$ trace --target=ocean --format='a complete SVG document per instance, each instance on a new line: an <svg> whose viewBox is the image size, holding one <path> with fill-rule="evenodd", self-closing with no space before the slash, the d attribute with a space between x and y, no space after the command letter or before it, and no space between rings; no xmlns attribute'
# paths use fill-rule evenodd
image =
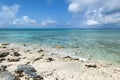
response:
<svg viewBox="0 0 120 80"><path fill-rule="evenodd" d="M92 60L101 60L114 63L116 64L120 64L120 30L104 29L99 29L101 30L95 29L0 29L0 43L33 43L49 45L49 46L53 47L57 45L63 46L66 49L70 49L74 51L71 53L77 56L80 56L84 58L88 58Z"/></svg>

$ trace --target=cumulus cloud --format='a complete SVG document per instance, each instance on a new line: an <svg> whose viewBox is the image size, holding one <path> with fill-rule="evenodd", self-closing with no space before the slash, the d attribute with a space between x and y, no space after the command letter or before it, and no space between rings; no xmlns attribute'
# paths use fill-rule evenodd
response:
<svg viewBox="0 0 120 80"><path fill-rule="evenodd" d="M17 18L17 13L19 10L19 5L15 4L11 6L3 5L0 7L1 8L0 11L0 27L13 26L35 26L36 24L36 20L34 19L32 19L27 16L22 16L21 18Z"/></svg>
<svg viewBox="0 0 120 80"><path fill-rule="evenodd" d="M2 5L0 11L0 26L4 26L6 23L10 23L8 22L16 17L16 15L17 11L18 13L19 5L15 4L11 6Z"/></svg>
<svg viewBox="0 0 120 80"><path fill-rule="evenodd" d="M58 22L53 19L48 18L46 19L41 21L41 26L45 27L50 26L56 25L57 23Z"/></svg>
<svg viewBox="0 0 120 80"><path fill-rule="evenodd" d="M27 16L23 16L22 18L18 18L13 20L11 23L15 25L24 26L34 26L36 22L36 20L34 19L32 19Z"/></svg>
<svg viewBox="0 0 120 80"><path fill-rule="evenodd" d="M73 13L75 15L80 16L78 15L82 15L84 16L84 20L82 21L86 21L84 23L88 25L98 25L107 24L116 23L120 22L120 9L119 4L120 6L120 0L66 0L69 2L69 6L68 8L69 12Z"/></svg>

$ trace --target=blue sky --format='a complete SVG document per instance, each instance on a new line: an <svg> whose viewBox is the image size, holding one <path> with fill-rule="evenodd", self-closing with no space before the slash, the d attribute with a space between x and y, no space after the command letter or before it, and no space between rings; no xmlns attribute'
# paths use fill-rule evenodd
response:
<svg viewBox="0 0 120 80"><path fill-rule="evenodd" d="M14 27L23 28L32 28L36 27L43 28L49 28L53 27L58 28L95 28L93 27L101 28L99 27L106 28L116 28L120 26L120 9L119 4L120 6L120 0L80 0L0 0L0 28L10 28Z"/></svg>

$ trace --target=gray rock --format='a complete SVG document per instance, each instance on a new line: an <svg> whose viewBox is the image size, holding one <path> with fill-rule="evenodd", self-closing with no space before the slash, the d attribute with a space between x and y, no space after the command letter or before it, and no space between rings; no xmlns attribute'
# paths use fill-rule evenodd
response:
<svg viewBox="0 0 120 80"><path fill-rule="evenodd" d="M0 75L0 80L17 80L19 79L16 79L15 75L12 75L10 72L6 71L5 72L1 72Z"/></svg>
<svg viewBox="0 0 120 80"><path fill-rule="evenodd" d="M24 77L29 80L31 78L34 80L41 80L43 78L39 76L36 71L32 66L28 65L19 65L17 68L17 70L15 72L18 77Z"/></svg>
<svg viewBox="0 0 120 80"><path fill-rule="evenodd" d="M20 72L27 71L36 72L36 70L30 65L18 65L17 70L15 71Z"/></svg>
<svg viewBox="0 0 120 80"><path fill-rule="evenodd" d="M38 76L36 72L33 72L26 70L23 72L23 75L27 78L37 78Z"/></svg>

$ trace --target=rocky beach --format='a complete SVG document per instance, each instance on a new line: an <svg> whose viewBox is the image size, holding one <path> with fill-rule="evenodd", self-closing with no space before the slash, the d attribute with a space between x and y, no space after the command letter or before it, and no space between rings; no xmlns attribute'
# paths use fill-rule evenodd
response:
<svg viewBox="0 0 120 80"><path fill-rule="evenodd" d="M110 63L107 63L99 61L93 61L86 59L74 56L71 56L66 54L62 54L65 48L60 46L50 47L39 44L19 44L1 43L0 46L0 80L120 80L120 66L118 65L114 65Z"/></svg>

